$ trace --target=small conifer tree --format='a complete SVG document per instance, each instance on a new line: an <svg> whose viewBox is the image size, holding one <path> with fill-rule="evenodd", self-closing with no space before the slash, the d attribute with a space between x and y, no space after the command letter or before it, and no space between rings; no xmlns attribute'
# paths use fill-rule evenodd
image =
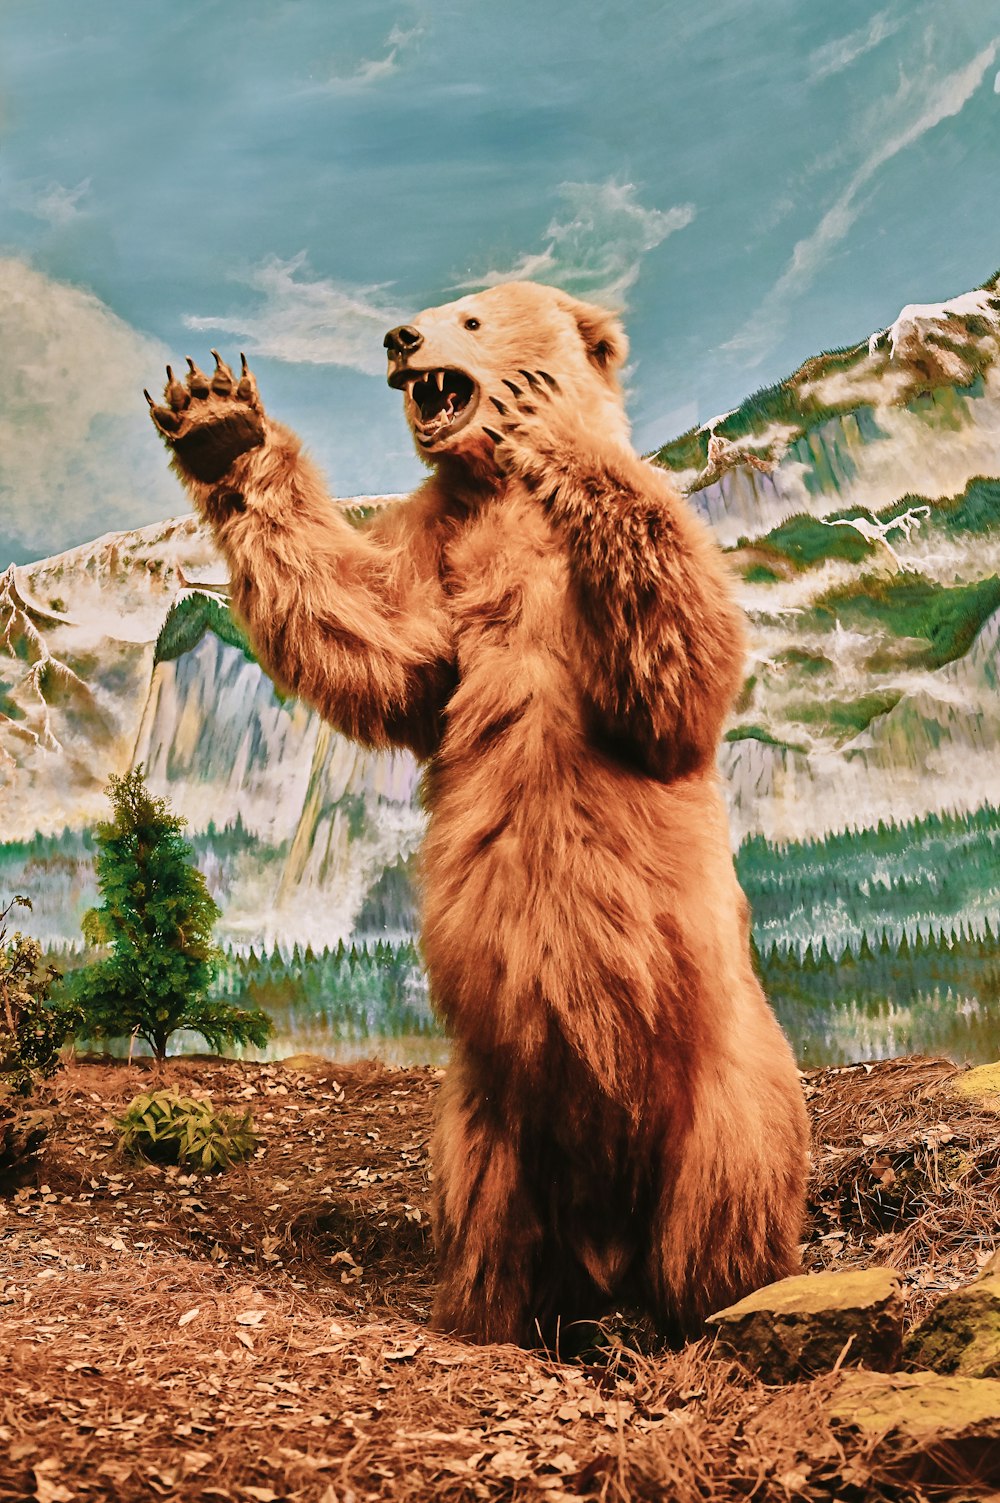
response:
<svg viewBox="0 0 1000 1503"><path fill-rule="evenodd" d="M214 1051L228 1043L264 1045L272 1030L271 1020L262 1011L241 1009L209 996L222 957L211 934L220 912L194 862L192 850L181 834L185 821L171 812L165 800L149 793L141 765L123 776L111 778L108 790L114 817L96 828L96 871L103 903L83 916L84 938L107 953L68 977L72 995L83 1011L83 1033L108 1038L136 1035L147 1041L157 1059L164 1059L169 1037L180 1028L196 1030Z"/></svg>

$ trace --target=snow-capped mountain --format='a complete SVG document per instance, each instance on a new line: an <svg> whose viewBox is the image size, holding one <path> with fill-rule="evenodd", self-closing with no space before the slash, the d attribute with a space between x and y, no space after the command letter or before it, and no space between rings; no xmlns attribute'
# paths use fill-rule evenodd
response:
<svg viewBox="0 0 1000 1503"><path fill-rule="evenodd" d="M651 461L668 467L728 550L752 630L746 684L720 757L736 841L753 832L783 841L1000 800L1000 298L996 283L938 305L913 306L853 349L817 356L784 382L665 446ZM224 566L196 519L185 517L95 542L0 576L0 843L0 884L15 891L34 836L85 829L106 813L107 776L142 761L154 786L185 816L225 912L224 938L328 944L356 932L403 933L412 921L406 874L421 833L416 767L408 756L378 757L344 741L305 706L281 699L257 666L227 610ZM86 852L63 851L60 874L36 883L36 926L47 938L75 937L75 914L88 900Z"/></svg>

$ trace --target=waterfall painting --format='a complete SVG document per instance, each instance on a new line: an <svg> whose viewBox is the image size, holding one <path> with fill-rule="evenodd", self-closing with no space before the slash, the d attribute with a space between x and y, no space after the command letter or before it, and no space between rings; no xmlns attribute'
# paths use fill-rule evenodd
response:
<svg viewBox="0 0 1000 1503"><path fill-rule="evenodd" d="M418 951L417 860L423 827L419 767L409 755L366 752L270 683L230 607L225 565L173 479L142 399L171 359L246 350L271 409L303 434L349 511L360 517L414 488L423 474L384 370L383 332L420 308L512 278L534 278L623 311L633 350L626 376L635 440L651 464L666 469L725 549L750 626L745 681L719 757L738 874L750 901L759 974L804 1064L927 1051L990 1060L1000 1028L1000 208L994 191L1000 104L996 18L986 3L846 4L833 11L768 2L749 10L639 4L584 17L567 4L507 7L504 20L468 5L216 6L154 14L57 2L4 15L0 411L0 897L30 895L25 923L63 967L82 955L81 915L95 903L93 826L107 815L107 779L138 765L179 815L220 910L221 994L261 1004L278 1020L275 1054L301 1048L439 1061L447 1049L430 1012Z"/></svg>

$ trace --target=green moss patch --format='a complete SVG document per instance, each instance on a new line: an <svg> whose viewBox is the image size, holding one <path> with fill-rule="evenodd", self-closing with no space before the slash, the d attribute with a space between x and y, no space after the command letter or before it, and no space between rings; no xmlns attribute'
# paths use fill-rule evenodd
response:
<svg viewBox="0 0 1000 1503"><path fill-rule="evenodd" d="M769 584L779 582L781 576L772 569L759 563L754 563L744 572L743 577L747 583L760 583Z"/></svg>
<svg viewBox="0 0 1000 1503"><path fill-rule="evenodd" d="M175 660L196 647L206 632L211 631L223 642L238 649L250 663L257 662L248 640L234 620L229 610L214 597L207 594L192 593L176 603L169 612L157 640L153 663Z"/></svg>
<svg viewBox="0 0 1000 1503"><path fill-rule="evenodd" d="M755 725L733 727L725 733L724 739L729 742L735 742L747 740L753 740L788 751L792 751L804 754L806 749L801 746L779 740L761 726Z"/></svg>
<svg viewBox="0 0 1000 1503"><path fill-rule="evenodd" d="M840 734L855 735L866 729L875 718L889 712L902 698L901 691L887 690L863 696L857 699L840 701L818 700L797 706L789 707L786 712L789 719L800 724L828 726Z"/></svg>
<svg viewBox="0 0 1000 1503"><path fill-rule="evenodd" d="M14 720L21 720L25 718L24 713L16 703L10 697L10 692L14 685L0 679L0 714Z"/></svg>
<svg viewBox="0 0 1000 1503"><path fill-rule="evenodd" d="M810 676L816 676L828 672L832 667L832 661L824 654L814 653L796 648L789 648L776 655L775 660L778 664L791 666Z"/></svg>
<svg viewBox="0 0 1000 1503"><path fill-rule="evenodd" d="M814 605L813 612L819 624L832 627L837 620L856 627L880 627L897 638L920 638L928 645L909 657L916 666L938 668L966 653L983 624L1000 606L1000 580L997 576L954 587L944 587L920 575L909 573L894 575L866 574L862 578L824 593Z"/></svg>

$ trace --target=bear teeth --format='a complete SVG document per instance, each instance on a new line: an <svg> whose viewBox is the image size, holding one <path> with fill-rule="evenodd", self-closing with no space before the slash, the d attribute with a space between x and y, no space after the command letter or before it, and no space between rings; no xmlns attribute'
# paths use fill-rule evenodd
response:
<svg viewBox="0 0 1000 1503"><path fill-rule="evenodd" d="M401 372L389 382L404 392L412 410L412 421L421 438L421 442L436 443L451 429L467 421L475 405L476 386L472 378L459 369L431 368L418 372Z"/></svg>

